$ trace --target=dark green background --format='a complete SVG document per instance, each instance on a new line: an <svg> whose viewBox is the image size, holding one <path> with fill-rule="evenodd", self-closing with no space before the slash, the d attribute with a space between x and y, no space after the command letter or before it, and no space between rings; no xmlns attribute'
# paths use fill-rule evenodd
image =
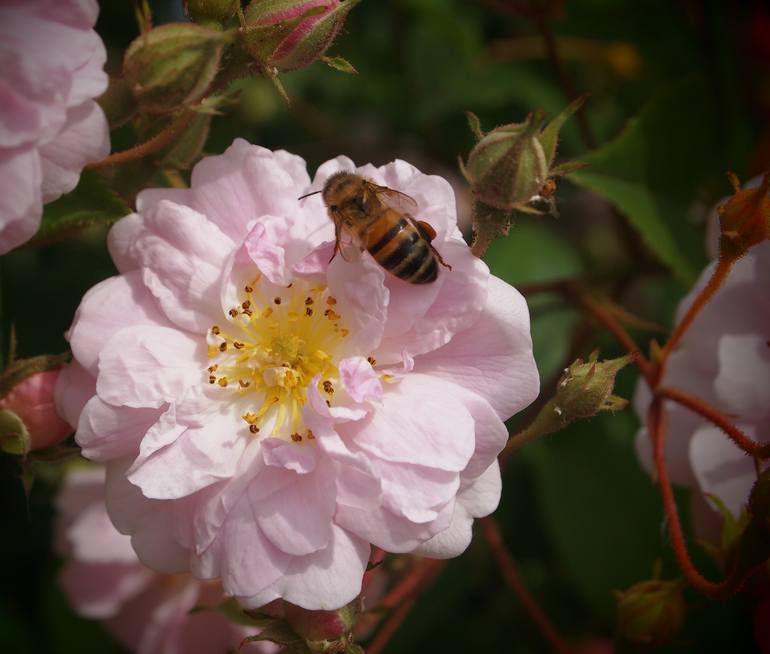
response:
<svg viewBox="0 0 770 654"><path fill-rule="evenodd" d="M515 285L584 274L638 315L668 326L677 302L704 261L702 211L729 190L723 172L755 173L763 86L769 84L768 62L747 49L747 30L765 4L706 2L574 0L551 22L558 41L569 53L564 62L577 90L591 92L587 115L600 147L589 155L573 120L565 126L560 154L565 158L582 157L593 165L575 178L581 185L558 184L559 219L519 217L508 238L495 243L486 256L493 272ZM487 3L462 0L365 0L353 12L331 53L348 58L361 74L350 77L319 64L281 78L294 102L289 110L263 79L244 84L243 103L215 122L205 151L218 154L237 136L270 148L283 148L306 157L310 169L340 153L378 166L399 156L427 172L451 176L457 188L466 193L455 160L474 144L463 114L474 110L485 128L521 119L538 107L553 115L568 104L531 23L525 17L496 13ZM613 636L615 591L651 576L655 560L662 559L666 576L676 574L663 528L658 491L636 463L632 442L639 422L631 409L578 424L519 453L505 472L503 500L496 514L526 583L561 632L575 645L588 636ZM0 648L3 652L96 653L118 651L99 626L73 616L56 585L57 560L49 547L56 474L45 468L25 500L18 460L0 456L3 535L0 539ZM390 645L389 652L547 652L546 645L501 578L483 541L477 537L467 553L447 567L437 584L421 600ZM63 335L85 290L114 271L106 251L103 229L95 228L66 243L22 249L2 258L2 334L6 344L11 323L17 328L20 356L65 350ZM752 652L751 623L743 598L720 605L689 594L690 608L684 632L667 651ZM562 368L582 318L555 297L537 297L531 304L536 355L544 385ZM118 70L121 53L137 33L130 2L104 2L97 28L109 48L112 72ZM637 57L638 71L622 77L601 53L611 44L620 43ZM495 58L492 43L511 38L536 44L512 61ZM598 344L605 358L621 352L603 335L577 347L584 357ZM154 2L157 21L180 19L176 2ZM630 398L636 381L634 370L622 371L617 392ZM130 129L114 134L115 150L132 144ZM530 417L527 413L511 420L512 430ZM643 345L654 334L634 332ZM608 200L625 213L612 213Z"/></svg>

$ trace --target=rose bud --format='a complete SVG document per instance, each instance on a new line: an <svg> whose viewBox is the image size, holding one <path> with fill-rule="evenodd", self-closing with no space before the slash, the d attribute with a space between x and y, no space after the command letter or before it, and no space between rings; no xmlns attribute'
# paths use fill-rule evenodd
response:
<svg viewBox="0 0 770 654"><path fill-rule="evenodd" d="M126 51L123 68L124 77L142 110L147 113L167 113L200 100L205 95L218 72L223 48L229 37L226 33L187 23L172 23L157 27L135 39Z"/></svg>
<svg viewBox="0 0 770 654"><path fill-rule="evenodd" d="M54 407L53 394L54 387L59 374L59 369L36 372L24 378L12 387L0 400L0 448L5 452L22 455L32 450L37 450L55 445L72 432L72 428L60 418Z"/></svg>
<svg viewBox="0 0 770 654"><path fill-rule="evenodd" d="M197 23L224 23L234 16L239 4L239 0L185 0L184 4L186 13L191 19Z"/></svg>
<svg viewBox="0 0 770 654"><path fill-rule="evenodd" d="M682 581L647 580L634 585L629 590L617 594L618 601L617 610L617 631L619 638L632 643L657 646L668 643L681 629L686 613L686 607L682 592Z"/></svg>
<svg viewBox="0 0 770 654"><path fill-rule="evenodd" d="M246 23L244 34L247 49L262 67L284 71L302 68L316 61L324 55L339 33L349 12L361 0L255 0L250 3L244 12Z"/></svg>

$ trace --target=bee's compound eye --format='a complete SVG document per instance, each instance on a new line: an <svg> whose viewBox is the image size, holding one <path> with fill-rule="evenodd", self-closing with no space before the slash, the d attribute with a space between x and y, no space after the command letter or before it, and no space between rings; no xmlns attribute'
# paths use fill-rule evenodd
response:
<svg viewBox="0 0 770 654"><path fill-rule="evenodd" d="M328 207L333 211L336 211L338 207L334 204L333 204Z"/></svg>

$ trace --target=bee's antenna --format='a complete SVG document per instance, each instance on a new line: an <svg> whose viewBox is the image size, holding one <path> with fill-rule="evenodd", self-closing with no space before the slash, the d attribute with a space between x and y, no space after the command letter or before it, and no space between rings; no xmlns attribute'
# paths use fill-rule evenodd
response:
<svg viewBox="0 0 770 654"><path fill-rule="evenodd" d="M305 198L322 192L322 190L318 190L318 191L311 192L302 196L299 197L298 200L301 200Z"/></svg>

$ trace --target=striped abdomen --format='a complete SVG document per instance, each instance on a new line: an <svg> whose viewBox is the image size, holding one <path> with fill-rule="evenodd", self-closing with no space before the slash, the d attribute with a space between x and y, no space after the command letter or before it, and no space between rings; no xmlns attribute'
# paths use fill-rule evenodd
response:
<svg viewBox="0 0 770 654"><path fill-rule="evenodd" d="M394 275L407 282L421 284L433 282L438 276L438 263L429 242L421 233L412 220L390 208L384 210L369 230L367 240L367 249L379 264Z"/></svg>

